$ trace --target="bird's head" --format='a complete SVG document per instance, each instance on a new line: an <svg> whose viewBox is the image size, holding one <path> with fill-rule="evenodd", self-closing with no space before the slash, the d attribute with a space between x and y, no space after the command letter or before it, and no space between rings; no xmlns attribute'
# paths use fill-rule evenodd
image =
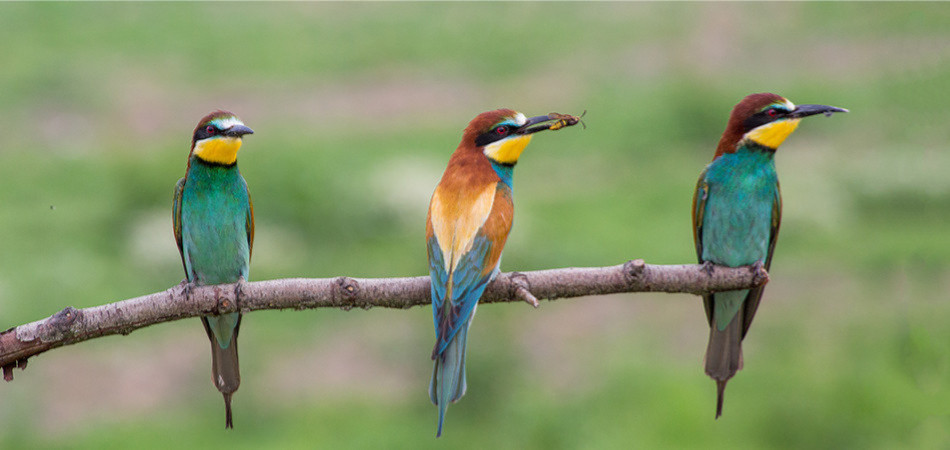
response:
<svg viewBox="0 0 950 450"><path fill-rule="evenodd" d="M242 144L242 137L247 134L253 134L252 130L246 126L237 116L230 112L218 110L204 117L195 128L192 140L192 154L202 161L213 164L228 165L235 164L237 157L237 153Z"/></svg>
<svg viewBox="0 0 950 450"><path fill-rule="evenodd" d="M545 115L528 118L522 113L509 109L500 109L480 114L470 122L465 130L461 144L482 152L491 160L497 163L507 165L514 165L532 138L533 133L540 131L560 128L544 122L563 120L563 115Z"/></svg>
<svg viewBox="0 0 950 450"><path fill-rule="evenodd" d="M733 108L729 121L718 146L716 155L735 152L741 144L753 144L775 151L797 127L802 118L822 113L829 115L835 112L849 112L846 109L816 104L796 105L781 96L770 93L758 93L747 96Z"/></svg>

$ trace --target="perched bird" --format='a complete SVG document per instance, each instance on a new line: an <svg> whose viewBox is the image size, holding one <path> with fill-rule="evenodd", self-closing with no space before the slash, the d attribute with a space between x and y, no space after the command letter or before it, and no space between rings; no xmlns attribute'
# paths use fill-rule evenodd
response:
<svg viewBox="0 0 950 450"><path fill-rule="evenodd" d="M694 195L692 213L694 237L698 259L710 272L713 264L732 267L751 265L769 268L779 229L782 207L780 190L773 158L777 148L797 127L801 118L821 113L848 112L844 109L821 105L795 105L783 97L768 92L748 95L735 106L712 161L700 175ZM726 383L743 365L741 343L748 331L765 287L755 289L720 292L704 296L705 311L710 327L710 336L705 359L705 372L717 382L717 419L721 414Z"/></svg>
<svg viewBox="0 0 950 450"><path fill-rule="evenodd" d="M173 228L189 286L233 283L247 280L254 235L253 209L247 186L237 167L237 153L241 146L243 136L254 132L232 113L224 111L215 111L201 119L193 134L192 143L185 176L178 181L173 199ZM203 316L201 320L211 342L213 383L223 395L226 409L226 428L233 428L231 398L240 385L237 340L241 317L240 312L214 316Z"/></svg>
<svg viewBox="0 0 950 450"><path fill-rule="evenodd" d="M466 391L465 366L466 337L478 302L487 285L498 273L501 254L512 224L513 215L512 186L513 167L535 132L577 124L578 117L555 114L528 118L524 114L508 109L500 109L480 114L468 124L458 147L451 157L441 180L431 197L426 226L427 251L431 281L431 294L434 322L437 340L431 356L435 362L429 389L430 400L438 407L439 415L437 436L441 435L447 403L459 400Z"/></svg>

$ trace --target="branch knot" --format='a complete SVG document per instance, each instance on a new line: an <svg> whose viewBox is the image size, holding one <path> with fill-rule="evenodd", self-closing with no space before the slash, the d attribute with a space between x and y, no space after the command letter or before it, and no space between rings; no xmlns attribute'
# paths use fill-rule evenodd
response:
<svg viewBox="0 0 950 450"><path fill-rule="evenodd" d="M634 260L629 260L623 264L623 272L628 281L631 282L641 278L645 271L646 265L643 259L638 259Z"/></svg>
<svg viewBox="0 0 950 450"><path fill-rule="evenodd" d="M345 298L349 298L351 299L357 297L359 290L359 283L355 279L348 277L343 276L338 278L337 283L340 288L342 294Z"/></svg>
<svg viewBox="0 0 950 450"><path fill-rule="evenodd" d="M231 297L236 297L236 291L228 291L221 288L219 284L212 286L213 297L215 301L215 305L212 311L214 315L226 314L234 306L235 300Z"/></svg>
<svg viewBox="0 0 950 450"><path fill-rule="evenodd" d="M354 306L356 306L356 301L358 300L361 288L358 281L352 278L344 276L336 278L336 283L339 288L340 301L345 304L341 305L344 310L348 310ZM363 309L367 309L373 305L362 305Z"/></svg>
<svg viewBox="0 0 950 450"><path fill-rule="evenodd" d="M67 333L72 325L82 316L82 312L70 306L52 316L49 320L49 325L53 330L54 332L63 333Z"/></svg>

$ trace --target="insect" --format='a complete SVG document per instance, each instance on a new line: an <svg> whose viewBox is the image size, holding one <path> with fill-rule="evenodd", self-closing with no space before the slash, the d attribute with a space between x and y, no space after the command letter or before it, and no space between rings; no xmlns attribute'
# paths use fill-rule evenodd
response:
<svg viewBox="0 0 950 450"><path fill-rule="evenodd" d="M549 125L542 124L534 126L525 130L525 134L529 134L543 130L558 130L562 128L575 125L580 122L583 126L583 123L580 119L586 114L586 109L580 117L567 114L553 113L549 113L545 122L549 120L555 121ZM586 125L584 127L586 130Z"/></svg>
<svg viewBox="0 0 950 450"><path fill-rule="evenodd" d="M586 126L581 119L586 114L586 110L579 116L575 116L566 114L550 113L549 115L552 119L556 119L556 121L550 125L549 130L558 130L564 127L575 125L580 122L585 130Z"/></svg>

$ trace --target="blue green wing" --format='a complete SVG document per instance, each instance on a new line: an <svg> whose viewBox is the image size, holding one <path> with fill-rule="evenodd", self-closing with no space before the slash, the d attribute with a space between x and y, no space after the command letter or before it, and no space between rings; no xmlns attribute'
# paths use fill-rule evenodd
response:
<svg viewBox="0 0 950 450"><path fill-rule="evenodd" d="M708 197L709 191L708 185L706 181L706 169L701 173L694 192L692 214L692 226L694 237L695 249L697 253L697 259L700 264L704 263L703 256L703 244L702 240L705 209ZM702 295L707 319L712 326L714 304L712 295Z"/></svg>
<svg viewBox="0 0 950 450"><path fill-rule="evenodd" d="M431 297L434 322L437 331L438 329L440 312L443 307L448 281L448 275L446 270L442 251L435 236L428 237L427 247L430 277L430 293Z"/></svg>
<svg viewBox="0 0 950 450"><path fill-rule="evenodd" d="M246 229L248 244L249 255L248 256L248 263L250 262L250 258L253 252L253 245L255 233L255 227L253 207L253 203L248 189L246 183L243 179L244 183L244 189L247 194L248 202L248 209L246 217Z"/></svg>
<svg viewBox="0 0 950 450"><path fill-rule="evenodd" d="M185 258L183 249L182 234L182 200L184 187L186 179L184 176L177 182L173 198L172 218L173 220L173 230L176 241L182 261L183 266L186 273L186 277L189 278L188 273L189 272Z"/></svg>
<svg viewBox="0 0 950 450"><path fill-rule="evenodd" d="M454 271L450 274L446 273L442 259L442 252L435 237L429 238L430 274L432 282L431 292L433 301L433 315L437 337L437 341L432 354L433 358L444 351L451 340L468 321L471 317L475 308L485 289L497 271L497 261L490 267L486 267L493 262L487 261L494 243L480 231L474 239L471 249L460 258Z"/></svg>

